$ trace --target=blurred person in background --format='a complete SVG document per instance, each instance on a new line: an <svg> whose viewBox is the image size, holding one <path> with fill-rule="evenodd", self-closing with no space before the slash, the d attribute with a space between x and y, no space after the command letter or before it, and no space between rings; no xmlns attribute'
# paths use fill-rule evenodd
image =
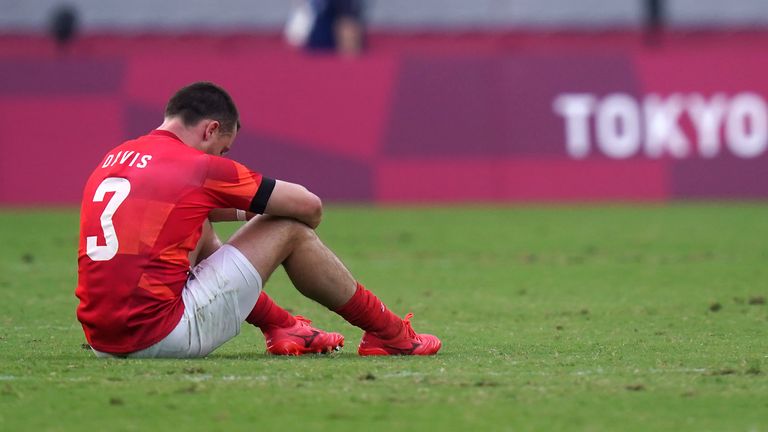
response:
<svg viewBox="0 0 768 432"><path fill-rule="evenodd" d="M198 82L181 89L167 103L163 124L147 135L126 142L108 152L90 175L83 193L78 261L79 273L76 295L81 300L76 313L91 347L99 357L164 358L203 357L238 334L243 321L259 327L265 336L268 353L290 355L329 352L343 347L343 335L314 328L306 318L294 316L280 307L261 289L269 277L281 264L295 287L306 297L313 299L365 331L357 352L361 355L429 355L437 353L442 343L435 336L415 333L410 324L411 313L402 320L357 281L314 232L323 217L321 199L300 185L266 177L222 156L229 151L240 128L238 111L230 95L212 83ZM209 222L226 220L248 221L224 244L218 239Z"/></svg>
<svg viewBox="0 0 768 432"><path fill-rule="evenodd" d="M344 56L357 56L363 51L365 43L365 33L364 18L365 0L297 0L294 4L294 9L286 27L286 38L290 44L301 47L314 52L336 52Z"/></svg>
<svg viewBox="0 0 768 432"><path fill-rule="evenodd" d="M74 40L77 35L79 25L78 10L71 5L60 5L51 12L49 19L49 34L56 42L59 49L63 50Z"/></svg>

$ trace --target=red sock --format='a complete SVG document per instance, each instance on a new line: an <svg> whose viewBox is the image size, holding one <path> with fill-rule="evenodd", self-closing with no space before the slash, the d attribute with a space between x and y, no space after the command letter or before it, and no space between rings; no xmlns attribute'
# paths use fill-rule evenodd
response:
<svg viewBox="0 0 768 432"><path fill-rule="evenodd" d="M263 330L268 327L274 326L283 328L293 326L296 322L295 318L289 313L278 305L262 290L254 308L246 319L246 322L258 327Z"/></svg>
<svg viewBox="0 0 768 432"><path fill-rule="evenodd" d="M402 319L393 313L372 293L366 289L362 284L358 283L356 291L347 303L334 311L350 323L361 328L366 331L372 333L382 339L391 339L397 337L403 329Z"/></svg>

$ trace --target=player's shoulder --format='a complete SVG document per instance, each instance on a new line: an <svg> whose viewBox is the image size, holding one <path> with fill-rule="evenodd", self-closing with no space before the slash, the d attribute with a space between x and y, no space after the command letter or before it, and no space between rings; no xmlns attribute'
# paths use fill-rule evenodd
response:
<svg viewBox="0 0 768 432"><path fill-rule="evenodd" d="M206 154L207 160L206 162L208 166L207 175L209 178L218 179L225 179L230 180L240 178L240 172L247 169L240 163L231 159L219 156Z"/></svg>

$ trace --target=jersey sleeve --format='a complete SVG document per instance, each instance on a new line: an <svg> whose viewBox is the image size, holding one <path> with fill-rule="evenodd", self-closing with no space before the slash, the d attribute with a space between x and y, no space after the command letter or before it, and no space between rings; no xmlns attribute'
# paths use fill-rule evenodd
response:
<svg viewBox="0 0 768 432"><path fill-rule="evenodd" d="M264 176L257 172L252 171L240 163L225 158L214 156L209 156L207 173L202 186L205 193L211 200L214 207L221 208L235 208L259 214L263 213L275 185L275 180Z"/></svg>

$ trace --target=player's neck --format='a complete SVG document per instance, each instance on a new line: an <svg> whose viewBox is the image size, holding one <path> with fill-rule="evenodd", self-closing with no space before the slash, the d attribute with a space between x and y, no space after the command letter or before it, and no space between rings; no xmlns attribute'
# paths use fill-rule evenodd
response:
<svg viewBox="0 0 768 432"><path fill-rule="evenodd" d="M201 150L200 145L199 132L184 125L180 119L172 118L166 118L162 124L156 129L170 132L177 136L183 143L189 146Z"/></svg>

